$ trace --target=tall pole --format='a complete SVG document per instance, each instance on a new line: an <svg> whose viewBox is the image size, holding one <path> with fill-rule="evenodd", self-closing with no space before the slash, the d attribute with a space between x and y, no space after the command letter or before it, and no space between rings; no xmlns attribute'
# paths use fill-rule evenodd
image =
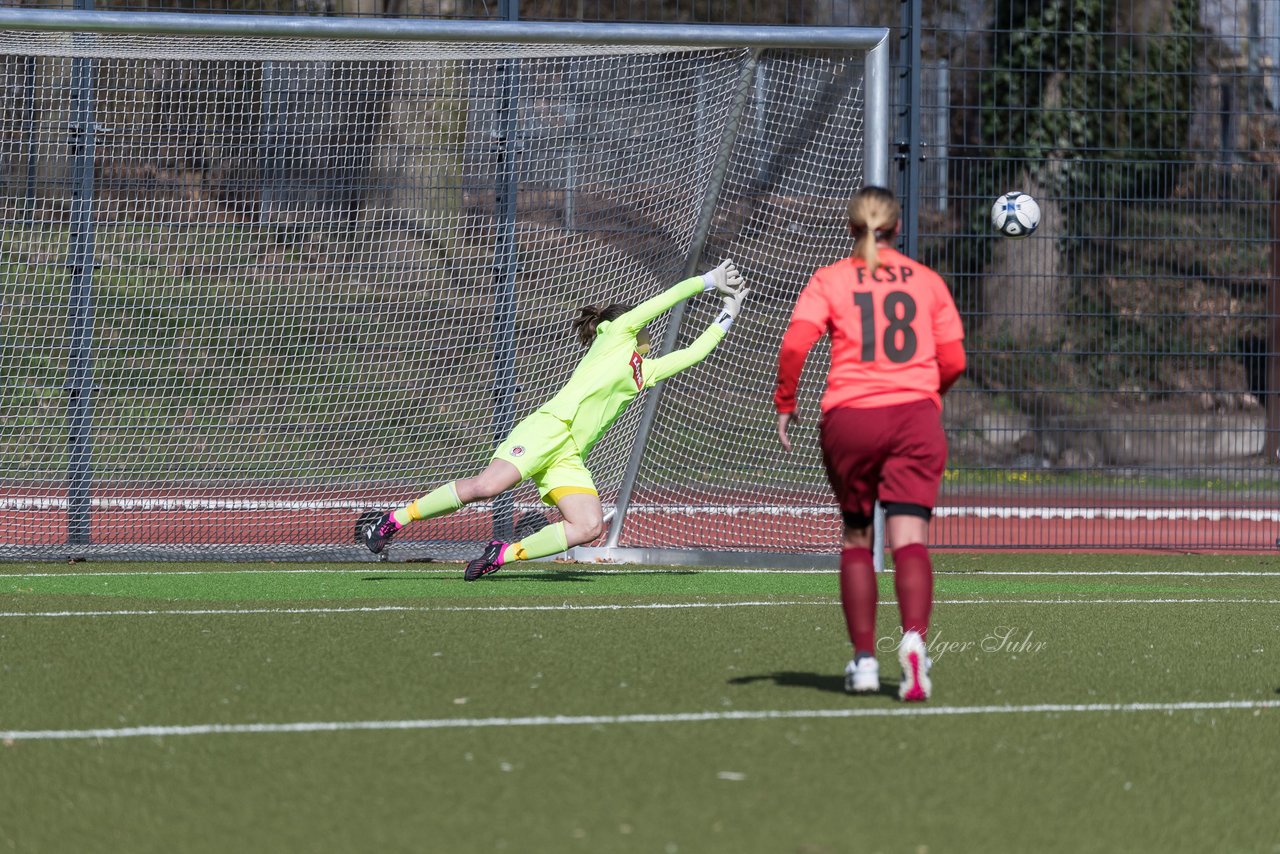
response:
<svg viewBox="0 0 1280 854"><path fill-rule="evenodd" d="M898 122L892 131L895 135L894 156L899 168L899 193L902 223L901 250L912 258L917 254L919 226L920 163L923 159L921 137L921 61L920 38L921 12L918 0L903 0L899 47L899 102L904 105L897 115ZM873 514L873 557L875 570L880 573L886 569L885 552L886 520L883 506L876 501Z"/></svg>
<svg viewBox="0 0 1280 854"><path fill-rule="evenodd" d="M520 86L520 64L516 58L501 61L499 68L501 98L494 138L496 153L495 213L498 221L494 258L495 293L492 330L493 340L493 429L494 445L500 444L510 433L515 423L515 334L516 280L518 261L516 233L519 141L518 137L518 102ZM493 539L510 540L513 533L514 495L508 492L495 498L492 505ZM500 17L507 21L518 21L519 0L500 0Z"/></svg>
<svg viewBox="0 0 1280 854"><path fill-rule="evenodd" d="M901 102L904 106L899 114L900 122L896 157L899 164L903 229L903 253L915 258L918 246L919 218L920 164L923 160L921 137L921 54L919 34L921 13L919 0L903 0L902 28L900 32Z"/></svg>
<svg viewBox="0 0 1280 854"><path fill-rule="evenodd" d="M1270 206L1270 274L1267 284L1266 311L1266 363L1263 401L1266 417L1266 426L1264 444L1264 457L1269 464L1280 464L1280 176L1273 174L1271 182L1272 202Z"/></svg>
<svg viewBox="0 0 1280 854"><path fill-rule="evenodd" d="M94 59L77 56L72 65L72 118L70 130L73 165L70 240L68 264L71 281L68 315L69 356L66 379L68 438L68 545L86 545L90 543L92 470L93 329L94 323L93 286L94 248L93 197L95 142L94 83ZM76 0L76 9L92 9L92 0Z"/></svg>

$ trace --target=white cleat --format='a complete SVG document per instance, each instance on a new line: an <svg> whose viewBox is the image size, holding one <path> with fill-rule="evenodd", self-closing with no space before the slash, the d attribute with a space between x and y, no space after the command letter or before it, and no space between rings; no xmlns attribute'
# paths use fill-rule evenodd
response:
<svg viewBox="0 0 1280 854"><path fill-rule="evenodd" d="M923 638L916 631L908 631L904 635L899 647L898 655L902 670L902 676L899 688L899 699L908 702L920 702L929 699L931 692L931 684L928 674L931 665Z"/></svg>
<svg viewBox="0 0 1280 854"><path fill-rule="evenodd" d="M880 686L878 662L873 656L866 656L857 661L850 661L847 665L845 671L845 692L859 694L878 693Z"/></svg>

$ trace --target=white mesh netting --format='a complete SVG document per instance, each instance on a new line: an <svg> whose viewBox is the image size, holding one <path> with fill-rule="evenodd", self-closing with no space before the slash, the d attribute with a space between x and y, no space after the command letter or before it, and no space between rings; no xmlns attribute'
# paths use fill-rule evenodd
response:
<svg viewBox="0 0 1280 854"><path fill-rule="evenodd" d="M284 40L247 52L237 39L225 55L177 37L94 39L91 53L70 36L1 35L3 191L0 351L5 417L0 423L0 556L114 555L357 556L352 527L362 509L395 507L446 480L478 472L504 429L494 402L506 399L518 419L559 388L581 355L569 325L581 304L641 300L698 269L732 256L754 287L743 317L716 353L665 388L619 545L701 549L830 550L839 527L810 431L800 433L801 450L784 458L774 440L771 395L776 349L794 297L812 270L847 251L842 205L861 182L861 58L802 51L770 51L747 77L748 49L597 51L559 45L537 54L491 45L472 54L349 44L323 59ZM527 485L507 505L473 505L449 518L416 524L396 539L393 556L466 556L503 519L542 509ZM598 445L589 462L608 510L638 438L642 398ZM682 346L709 324L718 302L693 300L680 333ZM91 81L94 134L77 134L85 80ZM723 185L713 179L718 149L737 124ZM92 161L91 204L75 203L75 181ZM806 376L803 410L816 417L819 379ZM705 244L698 234L699 213L709 195L716 202ZM87 432L75 430L71 399L89 400ZM93 273L75 267L72 249L92 247Z"/></svg>

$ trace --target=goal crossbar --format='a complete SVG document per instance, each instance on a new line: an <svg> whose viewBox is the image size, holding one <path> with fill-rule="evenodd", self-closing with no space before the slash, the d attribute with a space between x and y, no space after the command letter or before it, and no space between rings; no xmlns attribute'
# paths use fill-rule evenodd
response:
<svg viewBox="0 0 1280 854"><path fill-rule="evenodd" d="M160 33L188 35L395 41L424 41L535 44L567 43L609 45L660 45L694 47L739 47L829 49L852 48L870 52L887 43L888 28L694 24L532 22L338 18L229 14L13 9L0 9L0 29L59 32L110 33Z"/></svg>

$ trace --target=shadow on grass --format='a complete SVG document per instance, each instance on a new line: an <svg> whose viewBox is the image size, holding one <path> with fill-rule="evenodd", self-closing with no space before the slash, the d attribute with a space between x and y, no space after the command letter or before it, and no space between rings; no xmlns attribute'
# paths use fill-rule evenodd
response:
<svg viewBox="0 0 1280 854"><path fill-rule="evenodd" d="M731 685L746 685L764 681L772 681L780 687L790 687L807 688L832 693L846 694L843 674L837 675L790 671L780 671L772 673L738 677L728 680ZM898 686L896 682L886 682L882 680L878 695L897 698Z"/></svg>
<svg viewBox="0 0 1280 854"><path fill-rule="evenodd" d="M473 583L487 584L500 583L507 580L516 580L557 583L570 582L597 581L601 573L591 570L567 570L511 572L502 571L480 579ZM362 581L376 582L399 581L463 581L461 569L456 576L417 576L402 574L388 576L382 575L363 576ZM644 576L653 576L653 572L610 571L609 577L614 578ZM674 570L669 573L660 573L674 575L696 575L694 570Z"/></svg>
<svg viewBox="0 0 1280 854"><path fill-rule="evenodd" d="M472 582L488 585L508 580L516 580L546 582L571 582L594 581L590 573L580 572L557 572L555 573L505 573L496 577L491 576ZM412 575L376 576L363 577L361 581L372 582L392 582L421 581L442 582L465 581L461 570L454 576L416 576Z"/></svg>

